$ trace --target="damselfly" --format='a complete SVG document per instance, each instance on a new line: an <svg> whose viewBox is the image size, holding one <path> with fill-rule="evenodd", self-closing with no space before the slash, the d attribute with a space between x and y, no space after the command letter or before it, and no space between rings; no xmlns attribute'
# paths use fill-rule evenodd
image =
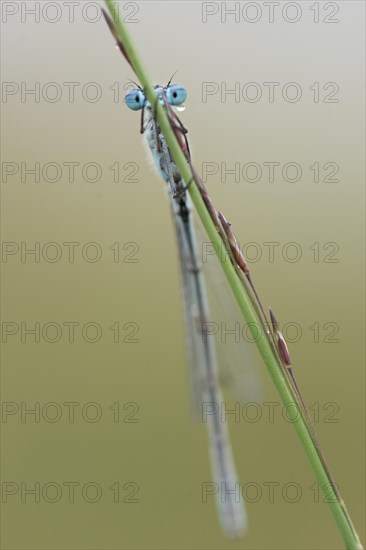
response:
<svg viewBox="0 0 366 550"><path fill-rule="evenodd" d="M130 109L141 112L141 132L146 138L150 150L161 176L165 180L178 245L186 327L186 335L191 366L191 383L195 386L192 390L196 400L195 406L206 404L216 405L224 402L220 387L215 346L214 340L205 334L205 326L209 319L208 299L204 275L199 255L195 227L193 223L190 197L187 191L188 182L184 182L171 154L154 115L154 107L146 98L142 88L138 87L127 92L125 102ZM222 421L219 414L209 414L206 421L213 480L218 489L216 493L216 501L220 522L225 533L232 537L238 537L244 533L246 526L246 515L242 498L238 498L238 480L235 467L226 423ZM178 128L183 149L189 157L189 148L184 127L171 107L182 108L187 95L185 89L180 85L169 82L166 86L155 85L156 99L165 109L169 109L170 117L174 117L174 125ZM113 33L113 24L108 16L104 14L108 24Z"/></svg>

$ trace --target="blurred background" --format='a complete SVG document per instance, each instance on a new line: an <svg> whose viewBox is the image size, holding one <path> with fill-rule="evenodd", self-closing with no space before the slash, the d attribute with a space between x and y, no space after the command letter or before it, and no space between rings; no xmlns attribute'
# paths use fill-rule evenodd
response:
<svg viewBox="0 0 366 550"><path fill-rule="evenodd" d="M228 393L227 410L239 407L239 413L227 417L249 519L249 533L240 541L230 542L220 534L213 497L202 498L203 483L211 481L205 427L191 420L176 246L164 186L154 171L139 133L140 115L125 108L123 97L133 73L116 48L95 2L2 2L2 221L3 323L2 415L3 547L10 549L203 549L342 548L342 541L291 424L284 417L282 406L264 365L260 365L261 398L248 398L244 404ZM264 304L272 306L285 331L299 382L323 448L359 533L364 538L364 217L364 6L362 2L132 2L119 2L120 12L154 83L166 84L176 70L175 80L189 89L185 112L180 115L188 129L195 167L203 176L215 204L229 219L245 252Z"/></svg>

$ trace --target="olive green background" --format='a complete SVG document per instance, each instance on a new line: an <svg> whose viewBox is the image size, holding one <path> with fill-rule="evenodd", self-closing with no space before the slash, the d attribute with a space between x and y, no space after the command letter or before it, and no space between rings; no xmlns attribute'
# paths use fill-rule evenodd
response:
<svg viewBox="0 0 366 550"><path fill-rule="evenodd" d="M2 417L2 480L20 489L2 504L2 548L10 549L113 549L342 548L342 542L326 504L314 498L314 478L292 426L283 419L275 390L262 364L258 422L228 417L241 484L254 490L248 492L249 533L244 539L230 543L220 534L212 497L202 503L201 484L210 480L205 428L191 420L176 248L164 186L154 171L139 134L139 114L127 110L123 103L124 86L134 75L116 49L103 20L93 23L83 20L81 6L75 8L75 22L69 23L67 10L61 1L62 18L54 24L28 16L23 24L19 13L2 23L2 80L32 87L56 81L63 93L55 103L29 96L22 103L20 93L2 100L2 162L33 164L55 162L64 168L58 182L13 175L3 182L2 239L20 246L57 242L63 254L57 262L21 257L20 252L3 259L2 319L4 323L16 323L20 330L3 343L2 394L5 407L40 406L40 420L17 413ZM180 116L188 128L195 166L201 171L202 163L226 163L228 168L254 161L263 167L262 179L255 183L215 174L206 181L215 203L227 215L241 244L256 243L263 256L250 266L264 303L272 306L282 323L295 322L301 327L301 338L289 346L300 386L312 412L319 410L316 427L323 448L360 534L364 536L364 236L364 53L364 10L362 2L337 2L339 23L324 23L333 9L319 4L320 23L315 23L311 3L301 1L302 15L297 24L284 21L279 7L271 24L264 4L259 22L220 20L220 12L203 23L201 2L149 2L130 3L123 15L130 14L130 31L151 77L163 85L177 69L176 79L188 88L187 110ZM264 96L256 103L217 94L201 100L204 81L232 89L237 81L241 89L250 81L259 84ZM284 181L279 170L270 183L263 162L298 162L303 172L299 182ZM36 344L31 336L21 342L21 322L29 328L38 321L42 328L53 321L63 328L59 341L51 344L52 330ZM31 495L22 503L21 482L29 488L37 482L50 491L36 503ZM82 338L81 327L93 321L103 330L99 342L91 343ZM302 98L294 103L284 100L281 91L288 81L301 85ZM103 92L99 102L87 102L80 91L89 82L97 82ZM94 504L82 496L81 488L92 481L102 488L101 498ZM96 263L83 258L81 248L90 242L97 242L103 255ZM80 170L88 162L98 163L103 171L99 181L91 183ZM289 242L296 242L303 256L296 262L285 260L282 254ZM339 164L338 183L324 182L324 163ZM322 89L329 81L338 83L337 103L323 102L333 88ZM74 102L70 102L64 82L78 82ZM65 322L78 322L74 343L70 343ZM268 101L266 82L279 82L273 102ZM64 242L76 242L75 261L70 263ZM78 162L74 182L70 182L65 162ZM65 402L77 402L74 422L69 422ZM89 421L96 409L84 404L96 402L103 415L97 422ZM76 482L75 502L69 502L66 482ZM320 162L320 183L316 183L309 166ZM133 490L132 482L138 485L137 502L123 502ZM120 343L114 343L110 326L120 324ZM115 504L110 486L120 483L120 501ZM267 242L277 243L274 260L269 262ZM310 87L318 81L321 99L316 103ZM274 422L270 422L265 402L275 404ZM119 162L120 176L117 184L109 167ZM121 96L116 103L110 87L119 82ZM57 502L50 502L56 496L51 481L64 489ZM114 423L112 405L118 402L121 420ZM56 422L49 421L57 409L48 403L57 403L62 413ZM111 245L119 243L120 261L115 263ZM328 342L334 324L338 325L337 342ZM302 491L292 504L291 483ZM124 342L137 325L136 342ZM309 327L319 323L319 342ZM319 243L319 261L314 261L314 243ZM274 500L269 498L270 483L275 484ZM136 170L134 183L126 176ZM228 407L237 399L228 395ZM86 17L95 18L93 6Z"/></svg>

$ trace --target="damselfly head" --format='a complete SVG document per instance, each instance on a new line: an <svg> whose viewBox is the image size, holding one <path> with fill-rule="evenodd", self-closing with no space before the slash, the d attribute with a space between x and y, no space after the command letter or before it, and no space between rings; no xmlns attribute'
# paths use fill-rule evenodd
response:
<svg viewBox="0 0 366 550"><path fill-rule="evenodd" d="M165 101L172 106L177 107L178 111L183 111L185 109L184 102L186 100L187 94L186 90L181 84L169 84L166 88L159 85L155 86L155 92L160 103L164 105ZM128 91L125 96L125 104L132 110L140 110L145 106L151 106L147 99L143 90L136 88Z"/></svg>

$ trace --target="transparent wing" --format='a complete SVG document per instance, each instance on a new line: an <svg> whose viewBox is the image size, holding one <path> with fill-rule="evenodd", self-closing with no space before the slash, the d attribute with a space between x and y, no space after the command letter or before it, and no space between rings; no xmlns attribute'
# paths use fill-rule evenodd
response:
<svg viewBox="0 0 366 550"><path fill-rule="evenodd" d="M194 215L194 222L200 259L205 277L210 311L210 318L206 328L207 338L214 339L218 359L219 377L223 386L229 390L231 395L242 402L257 402L262 399L261 382L261 369L262 361L253 337L248 326L245 321L220 264L218 257L219 251L215 250L204 231L201 222ZM258 339L261 335L262 329L259 325L255 329Z"/></svg>
<svg viewBox="0 0 366 550"><path fill-rule="evenodd" d="M221 525L226 534L231 537L242 536L246 527L246 516L243 499L237 497L238 480L232 453L227 425L221 420L220 409L224 402L219 383L215 345L214 341L205 335L204 328L209 318L208 303L204 276L196 240L189 194L185 190L184 183L178 170L170 155L166 142L158 127L152 114L148 112L147 124L144 129L148 143L161 175L166 182L179 253L187 343L190 358L192 395L197 409L201 411L201 419L206 424L213 479L216 485L216 504Z"/></svg>
<svg viewBox="0 0 366 550"><path fill-rule="evenodd" d="M245 532L247 519L242 499L238 499L234 490L237 486L238 481L226 422L222 421L220 412L224 399L220 389L217 367L215 344L213 340L205 336L204 327L209 317L208 305L204 277L200 263L190 206L189 195L185 197L185 205L188 209L188 216L186 220L177 202L169 193L171 206L178 244L183 292L183 299L186 327L187 348L190 356L191 390L196 411L200 410L201 420L207 424L210 456L213 477L218 489L215 495L219 517L223 530L231 537L239 537Z"/></svg>

